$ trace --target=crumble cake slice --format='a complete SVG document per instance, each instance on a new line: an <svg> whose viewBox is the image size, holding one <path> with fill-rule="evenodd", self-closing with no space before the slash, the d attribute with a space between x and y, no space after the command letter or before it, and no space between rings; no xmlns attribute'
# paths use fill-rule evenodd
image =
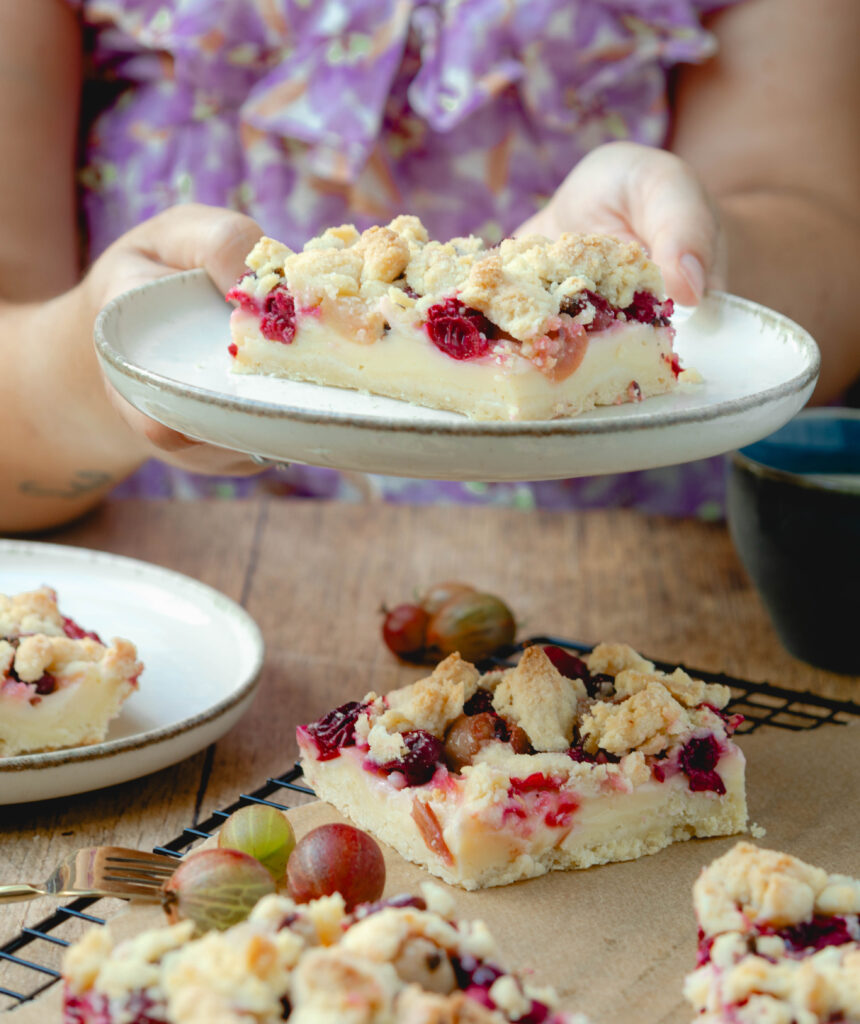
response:
<svg viewBox="0 0 860 1024"><path fill-rule="evenodd" d="M104 739L110 722L136 687L143 668L133 643L117 638L108 646L94 632L86 631L60 612L55 591L47 587L13 596L0 595L0 758L97 743Z"/></svg>
<svg viewBox="0 0 860 1024"><path fill-rule="evenodd" d="M146 932L115 946L106 928L91 929L66 955L64 966L64 1024L272 1024L288 1019L295 1024L469 1024L588 1024L584 1017L559 1010L553 990L535 987L503 968L494 941L482 921L455 921L452 900L438 887L425 884L423 897L401 896L358 907L348 916L339 893L300 906L284 895L270 895L261 900L247 920L223 932L212 932L195 939L190 921Z"/></svg>
<svg viewBox="0 0 860 1024"><path fill-rule="evenodd" d="M454 653L438 665L429 677L383 696L371 692L361 701L346 704L296 731L303 771L317 795L414 862L449 882L470 889L505 884L551 871L637 858L681 839L739 833L747 821L743 754L730 737L740 718L723 712L731 694L727 687L693 679L680 668L667 675L625 644L600 644L583 661L559 648L527 647L516 667L482 674Z"/></svg>
<svg viewBox="0 0 860 1024"><path fill-rule="evenodd" d="M564 234L556 241L540 236L507 239L491 249L475 236L432 242L415 216L399 216L387 226L372 227L360 234L351 224L329 229L296 252L269 237L261 239L247 258L248 272L227 295L238 304L231 317L231 364L234 372L267 374L364 391L463 414L478 420L548 419L578 414L598 406L630 402L671 391L681 371L673 349L672 300L665 298L660 271L640 246L604 236Z"/></svg>
<svg viewBox="0 0 860 1024"><path fill-rule="evenodd" d="M685 980L684 995L698 1013L699 1024L823 1024L830 1021L860 1021L860 880L828 872L789 855L743 842L705 868L694 886L694 905L699 927L698 966Z"/></svg>

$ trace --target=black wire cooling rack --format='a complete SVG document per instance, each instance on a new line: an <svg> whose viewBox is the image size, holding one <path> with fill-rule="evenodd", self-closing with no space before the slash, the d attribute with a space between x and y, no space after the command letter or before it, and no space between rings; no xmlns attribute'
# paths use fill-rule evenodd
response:
<svg viewBox="0 0 860 1024"><path fill-rule="evenodd" d="M36 997L56 983L60 976L59 966L63 950L75 940L87 924L106 924L108 908L118 905L117 901L100 898L81 898L61 907L32 927L22 929L18 935L0 948L0 1012L12 1009ZM726 710L745 716L737 734L750 733L764 726L796 731L816 729L826 724L847 724L853 717L860 717L860 705L852 702L841 702L805 692L788 690L765 683L753 682L725 674L685 668L689 674L708 683L719 683L730 687L733 696ZM153 847L156 852L180 858L196 844L211 837L229 816L239 808L252 803L267 804L282 810L289 810L313 795L313 791L302 783L301 769L296 766L282 775L269 779L253 792L240 794L232 804L215 812L196 826L183 829L181 834L161 846ZM536 636L520 643L492 662L496 666L505 664L528 646L536 644L558 646L579 654L587 653L591 646L550 636ZM655 661L657 669L670 673L677 666Z"/></svg>

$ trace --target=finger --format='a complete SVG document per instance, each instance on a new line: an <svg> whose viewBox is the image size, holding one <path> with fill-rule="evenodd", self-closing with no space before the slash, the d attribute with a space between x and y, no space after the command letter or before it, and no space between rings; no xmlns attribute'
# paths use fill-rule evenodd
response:
<svg viewBox="0 0 860 1024"><path fill-rule="evenodd" d="M245 476L259 473L262 467L246 454L204 443L172 429L145 415L129 403L109 382L105 381L106 390L111 403L122 418L132 429L138 437L144 438L155 451L147 453L173 465L191 472L220 475Z"/></svg>
<svg viewBox="0 0 860 1024"><path fill-rule="evenodd" d="M126 234L121 241L124 246L142 252L156 262L180 270L204 268L222 292L229 290L246 268L244 262L246 256L263 234L262 230L252 218L230 210L198 204L184 204L169 209L144 222Z"/></svg>
<svg viewBox="0 0 860 1024"><path fill-rule="evenodd" d="M621 241L639 241L638 237L623 217L615 211L588 204L587 197L582 197L578 200L560 202L555 199L513 231L513 237L524 237L534 235L555 239L565 232L584 235L595 234L609 235Z"/></svg>
<svg viewBox="0 0 860 1024"><path fill-rule="evenodd" d="M551 201L543 207L519 226L513 233L513 237L524 237L532 235L538 235L551 238L559 233L556 219L552 209Z"/></svg>
<svg viewBox="0 0 860 1024"><path fill-rule="evenodd" d="M156 450L153 454L162 461L189 472L208 475L245 476L258 474L264 468L245 454L198 441L152 420L148 421L137 428L147 439Z"/></svg>
<svg viewBox="0 0 860 1024"><path fill-rule="evenodd" d="M514 232L518 236L537 233L554 239L564 232L579 234L605 234L627 241L635 237L627 218L626 204L622 200L625 189L624 182L631 160L643 147L626 143L611 143L599 147L589 153L578 162L546 204Z"/></svg>
<svg viewBox="0 0 860 1024"><path fill-rule="evenodd" d="M651 256L661 269L668 294L683 304L696 305L708 287L721 287L721 235L718 214L706 191L692 170L683 161L668 153L654 153L648 160L633 168L630 180L630 225L649 250Z"/></svg>
<svg viewBox="0 0 860 1024"><path fill-rule="evenodd" d="M185 450L159 454L158 459L182 470L197 474L216 476L243 477L257 475L266 468L242 453L199 442L193 442L193 446Z"/></svg>
<svg viewBox="0 0 860 1024"><path fill-rule="evenodd" d="M91 286L100 285L100 289L96 293L97 306L101 307L111 299L125 292L149 283L160 278L175 274L178 268L154 261L151 256L140 250L132 249L121 251L111 249L108 254L112 257L109 267L102 264L96 264L88 279Z"/></svg>

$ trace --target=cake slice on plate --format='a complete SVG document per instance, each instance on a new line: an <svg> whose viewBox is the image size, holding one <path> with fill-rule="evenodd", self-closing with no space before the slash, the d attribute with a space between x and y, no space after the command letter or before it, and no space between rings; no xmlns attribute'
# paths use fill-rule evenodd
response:
<svg viewBox="0 0 860 1024"><path fill-rule="evenodd" d="M507 239L492 249L473 236L434 242L415 216L399 216L389 224L359 232L351 225L330 229L295 252L271 238L262 238L247 258L248 272L227 295L238 304L231 317L231 364L235 372L268 374L357 390L460 413L477 420L540 420L574 415L598 406L634 402L672 390L681 371L673 346L672 301L665 296L660 272L641 247L605 236L565 234L555 241L539 236Z"/></svg>
<svg viewBox="0 0 860 1024"><path fill-rule="evenodd" d="M403 896L359 906L348 916L338 893L299 906L286 896L270 895L261 900L245 922L195 939L190 921L149 931L115 946L107 929L93 929L67 953L64 968L64 1024L273 1024L288 1019L294 1024L484 1024L587 1024L583 1017L559 1010L554 992L537 988L502 967L496 944L481 921L456 921L451 900L438 886L425 885L423 897Z"/></svg>
<svg viewBox="0 0 860 1024"><path fill-rule="evenodd" d="M637 858L689 837L733 834L744 829L747 820L743 754L730 737L740 717L723 713L731 693L727 687L693 679L679 668L667 675L625 644L599 644L583 661L558 648L527 647L516 667L483 674L453 653L429 677L383 696L372 693L296 730L303 771L318 795L406 857L447 881L469 889L505 884L551 871Z"/></svg>
<svg viewBox="0 0 860 1024"><path fill-rule="evenodd" d="M93 744L104 739L109 724L136 687L143 666L138 660L134 644L118 638L106 646L94 632L87 632L59 611L56 593L47 586L37 590L12 596L0 595L0 757Z"/></svg>
<svg viewBox="0 0 860 1024"><path fill-rule="evenodd" d="M860 880L843 875L834 875L787 854L741 843L705 868L694 886L694 905L700 932L698 967L685 979L685 996L698 1013L697 1024L819 1024L860 1020Z"/></svg>

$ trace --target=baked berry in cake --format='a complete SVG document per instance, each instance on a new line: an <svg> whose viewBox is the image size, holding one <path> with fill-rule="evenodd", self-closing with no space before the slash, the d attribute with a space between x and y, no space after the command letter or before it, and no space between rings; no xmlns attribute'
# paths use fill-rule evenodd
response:
<svg viewBox="0 0 860 1024"><path fill-rule="evenodd" d="M67 953L64 966L64 1023L74 1024L272 1024L288 1019L296 1024L499 1024L587 1024L583 1017L559 1010L553 991L535 987L504 968L491 934L480 921L455 921L451 900L437 887L427 885L422 897L402 896L360 906L349 915L339 894L300 905L285 896L271 895L260 901L245 922L195 939L189 922L152 930L115 946L106 929L93 929Z"/></svg>
<svg viewBox="0 0 860 1024"><path fill-rule="evenodd" d="M94 632L85 630L59 611L56 592L45 587L13 596L0 595L0 757L93 744L104 739L109 724L136 687L143 668L133 643L119 638L106 646Z"/></svg>
<svg viewBox="0 0 860 1024"><path fill-rule="evenodd" d="M269 374L374 393L483 420L547 419L578 414L596 406L634 402L672 390L682 369L673 348L672 300L665 298L660 271L639 245L603 236L565 234L555 241L539 236L507 239L491 249L473 235L443 243L429 240L423 224L414 216L399 216L389 224L359 232L351 224L328 230L297 252L265 236L247 257L248 272L227 295L238 304L231 317L230 361L235 372Z"/></svg>
<svg viewBox="0 0 860 1024"><path fill-rule="evenodd" d="M527 647L516 667L484 673L454 653L439 664L429 677L383 696L372 693L296 730L303 770L316 793L375 836L446 881L470 889L509 883L551 871L637 858L681 839L737 833L746 826L743 754L730 737L739 719L722 712L730 697L729 688L693 679L680 668L667 675L625 644L600 644L582 660L559 648Z"/></svg>
<svg viewBox="0 0 860 1024"><path fill-rule="evenodd" d="M704 869L694 887L694 904L700 935L698 966L686 979L684 991L701 1024L817 1024L860 1020L860 879L831 873L784 853L762 849L744 841Z"/></svg>

